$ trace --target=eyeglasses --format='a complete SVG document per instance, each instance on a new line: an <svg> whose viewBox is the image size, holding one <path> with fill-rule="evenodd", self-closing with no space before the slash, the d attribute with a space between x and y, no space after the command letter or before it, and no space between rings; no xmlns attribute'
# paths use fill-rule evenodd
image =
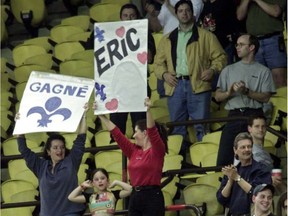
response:
<svg viewBox="0 0 288 216"><path fill-rule="evenodd" d="M236 45L235 43L235 48L239 47L242 48L242 46L246 45L250 46L251 44L237 43Z"/></svg>

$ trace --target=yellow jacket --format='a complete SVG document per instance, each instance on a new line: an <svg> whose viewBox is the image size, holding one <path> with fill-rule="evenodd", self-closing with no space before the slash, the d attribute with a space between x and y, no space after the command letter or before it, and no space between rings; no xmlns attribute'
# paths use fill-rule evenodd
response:
<svg viewBox="0 0 288 216"><path fill-rule="evenodd" d="M211 81L204 81L200 80L202 70L212 69L216 72L220 72L227 64L227 59L226 54L215 35L210 32L200 28L194 25L192 29L192 35L187 44L186 49L187 61L190 79L192 86L193 93L199 93L211 90ZM162 38L159 44L154 61L154 72L158 79L163 79L163 74L166 72L170 72L176 74L175 67L176 69L177 50L178 28L173 31ZM171 96L174 91L174 87L169 86L166 82L164 82L165 94Z"/></svg>

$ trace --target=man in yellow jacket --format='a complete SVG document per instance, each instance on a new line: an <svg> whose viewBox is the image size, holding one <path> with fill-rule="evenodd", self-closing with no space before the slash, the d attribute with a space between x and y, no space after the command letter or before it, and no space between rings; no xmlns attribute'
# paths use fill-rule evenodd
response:
<svg viewBox="0 0 288 216"><path fill-rule="evenodd" d="M193 6L191 1L181 0L175 4L175 13L179 21L179 27L163 37L159 44L154 62L154 70L158 79L164 80L165 93L168 97L168 107L171 121L185 121L189 119L204 119L209 118L211 95L212 88L211 83L216 73L221 71L226 64L227 60L225 52L214 34L198 27L194 23ZM195 127L198 141L201 141L204 134L204 126L198 123ZM186 130L184 126L174 127L173 134L181 134L185 138L186 134ZM185 151L186 146L183 142L182 151Z"/></svg>

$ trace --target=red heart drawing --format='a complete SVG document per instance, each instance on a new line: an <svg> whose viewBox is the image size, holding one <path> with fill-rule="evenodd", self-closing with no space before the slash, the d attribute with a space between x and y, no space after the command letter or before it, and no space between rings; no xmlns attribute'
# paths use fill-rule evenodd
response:
<svg viewBox="0 0 288 216"><path fill-rule="evenodd" d="M106 109L111 110L109 111L117 110L118 106L118 100L114 98L115 99L112 99L109 103L108 101L105 105Z"/></svg>
<svg viewBox="0 0 288 216"><path fill-rule="evenodd" d="M125 28L122 26L116 30L116 35L122 38L124 36L125 32Z"/></svg>
<svg viewBox="0 0 288 216"><path fill-rule="evenodd" d="M138 53L137 56L138 61L143 64L145 64L147 61L147 52L141 52L143 53Z"/></svg>

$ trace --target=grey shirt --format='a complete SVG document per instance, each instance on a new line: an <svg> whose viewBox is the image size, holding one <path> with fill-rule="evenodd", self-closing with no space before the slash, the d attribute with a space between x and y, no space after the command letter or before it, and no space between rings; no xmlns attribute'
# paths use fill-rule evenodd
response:
<svg viewBox="0 0 288 216"><path fill-rule="evenodd" d="M224 68L220 74L219 79L217 85L218 88L223 91L227 91L234 82L244 81L247 88L253 91L258 92L267 93L267 92L271 93L275 93L275 88L272 76L270 69L259 63L255 62L247 64L240 61L233 64L229 65ZM246 107L251 108L262 108L262 103L251 98L245 95L239 93L235 93L234 95L229 98L225 106L225 110L230 110L242 108Z"/></svg>

